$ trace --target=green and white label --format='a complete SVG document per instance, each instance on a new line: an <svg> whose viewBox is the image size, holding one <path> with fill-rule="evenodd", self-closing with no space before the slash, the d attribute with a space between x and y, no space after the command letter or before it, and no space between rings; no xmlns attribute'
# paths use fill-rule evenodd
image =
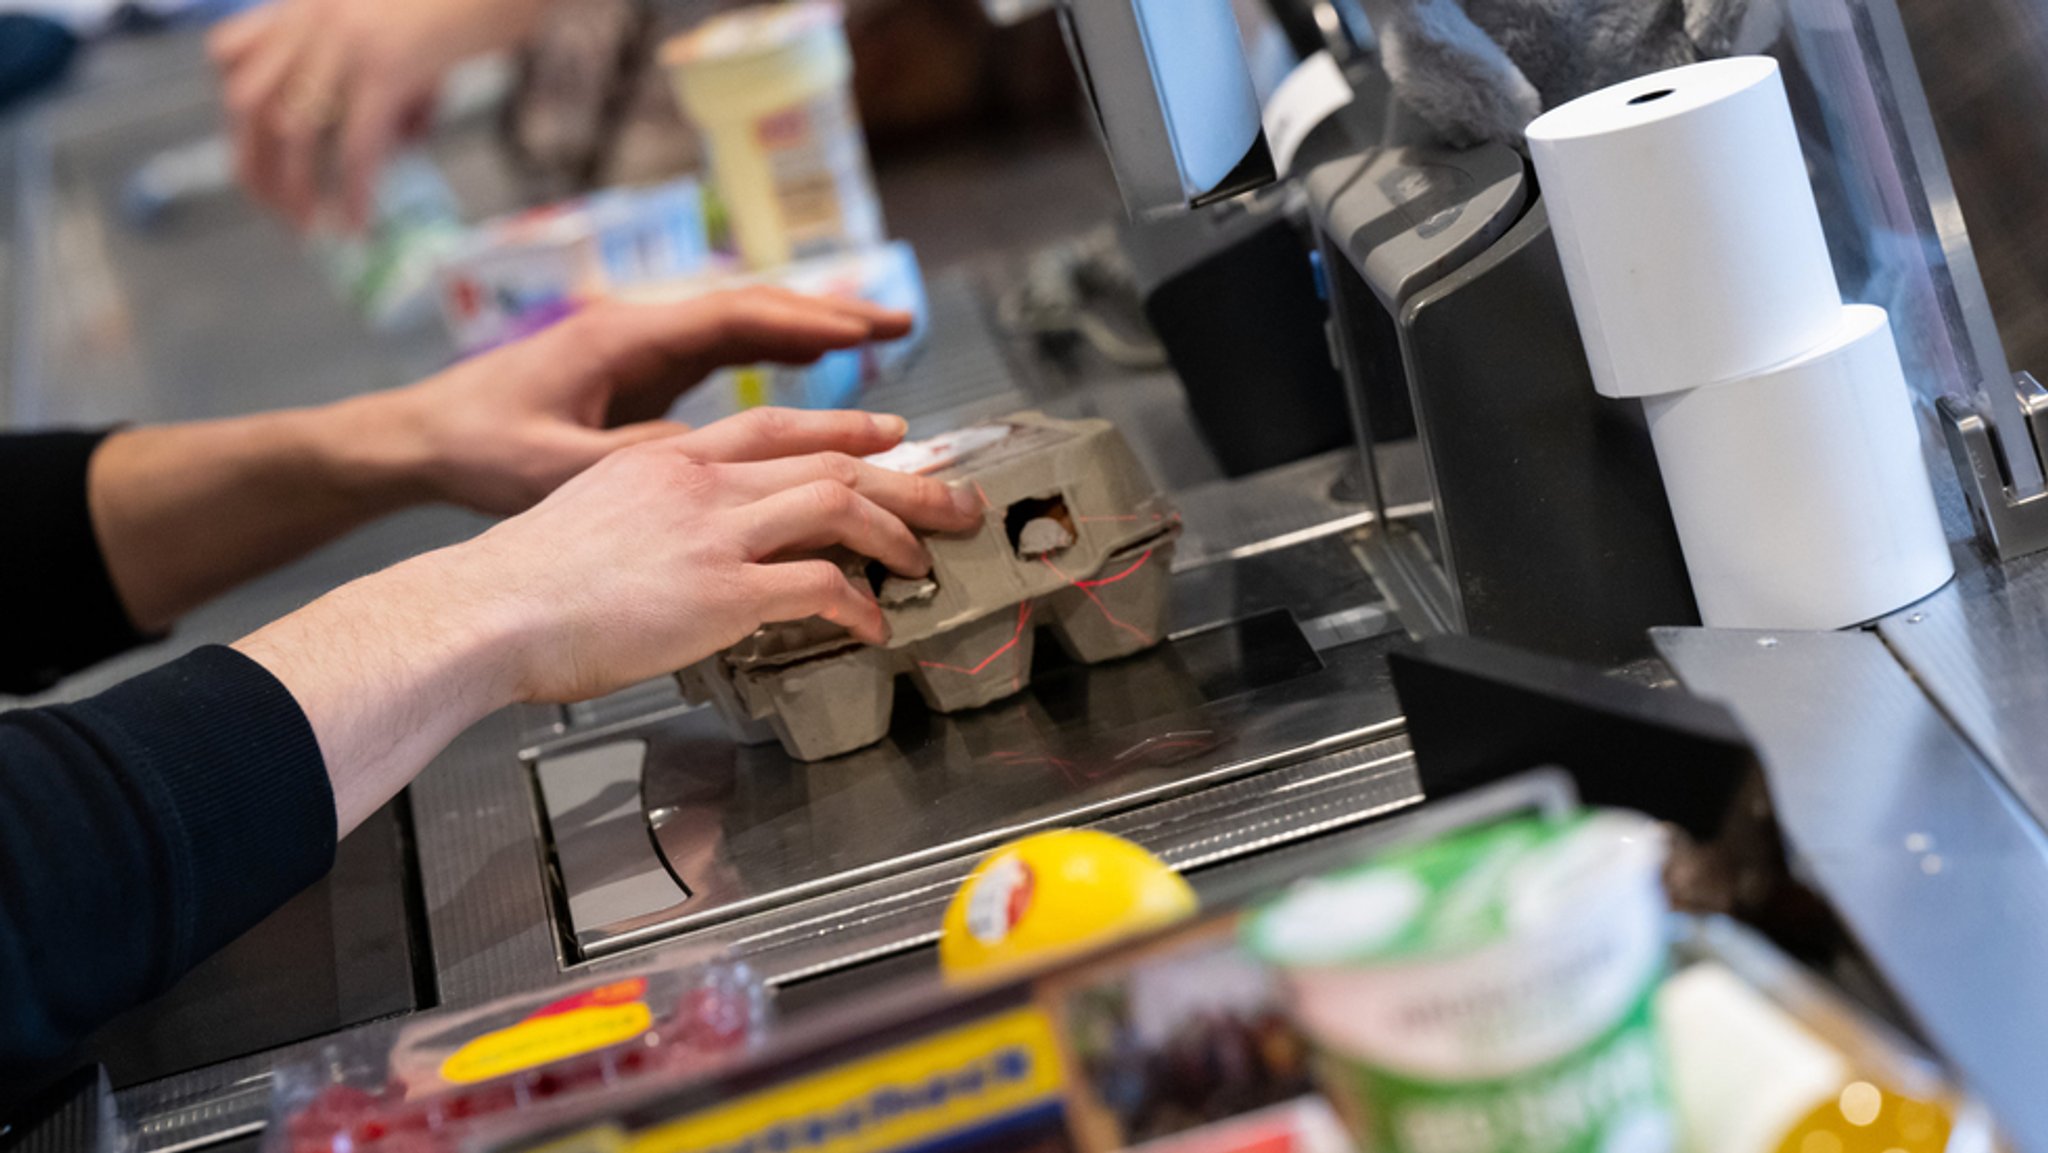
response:
<svg viewBox="0 0 2048 1153"><path fill-rule="evenodd" d="M1598 812L1564 821L1515 820L1398 851L1344 874L1307 884L1255 917L1247 931L1254 950L1286 971L1300 1023L1322 1050L1324 1081L1364 1147L1377 1153L1669 1153L1674 1143L1663 1060L1650 1006L1665 960L1662 840L1650 821Z"/></svg>
<svg viewBox="0 0 2048 1153"><path fill-rule="evenodd" d="M1646 998L1614 1030L1594 1044L1551 1063L1502 1078L1446 1082L1409 1078L1332 1053L1323 1054L1325 1079L1348 1110L1356 1110L1351 1122L1368 1149L1419 1153L1670 1153L1675 1140L1662 1058Z"/></svg>

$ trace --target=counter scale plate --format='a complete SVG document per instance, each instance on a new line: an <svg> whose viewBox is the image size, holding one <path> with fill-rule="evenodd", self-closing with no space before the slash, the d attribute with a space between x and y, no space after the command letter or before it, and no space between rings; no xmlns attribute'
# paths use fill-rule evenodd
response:
<svg viewBox="0 0 2048 1153"><path fill-rule="evenodd" d="M643 716L564 736L527 751L542 803L568 963L588 961L815 897L844 893L942 862L960 860L1030 829L1092 822L1385 737L1397 730L1399 713L1385 670L1384 653L1406 641L1342 537L1333 537L1268 554L1175 574L1177 631L1157 649L1102 666L1073 665L1045 644L1028 690L987 708L950 716L932 713L903 681L896 722L885 742L814 765L791 760L777 747L734 743L715 711L673 703Z"/></svg>

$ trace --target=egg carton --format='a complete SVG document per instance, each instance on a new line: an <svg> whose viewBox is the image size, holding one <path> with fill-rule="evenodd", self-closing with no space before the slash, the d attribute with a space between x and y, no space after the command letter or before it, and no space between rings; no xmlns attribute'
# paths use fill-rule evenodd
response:
<svg viewBox="0 0 2048 1153"><path fill-rule="evenodd" d="M885 573L878 565L850 565L850 574L871 583L892 631L886 646L864 645L836 626L819 619L766 626L738 644L677 674L687 698L715 706L745 743L778 742L795 759L816 762L880 741L890 729L897 677L909 675L930 709L946 714L977 708L1014 695L1029 686L1037 636L1047 630L1073 660L1093 664L1128 656L1160 643L1169 625L1171 563L1181 521L1113 425L1103 420L1059 420L1029 411L900 447L872 461L976 490L986 509L975 530L925 538L933 563L930 577L915 581Z"/></svg>

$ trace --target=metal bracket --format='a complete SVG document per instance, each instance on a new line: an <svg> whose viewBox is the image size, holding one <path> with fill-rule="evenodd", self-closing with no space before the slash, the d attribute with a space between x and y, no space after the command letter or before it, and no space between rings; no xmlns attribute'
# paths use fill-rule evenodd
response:
<svg viewBox="0 0 2048 1153"><path fill-rule="evenodd" d="M1988 541L2001 561L2048 549L2048 490L2016 495L2010 484L2011 473L1990 422L1972 403L1946 395L1935 402L1942 421L1942 429L1980 535ZM2028 431L2027 441L2039 461L2048 466L2048 391L2030 373L2020 372L2014 378L2020 413Z"/></svg>

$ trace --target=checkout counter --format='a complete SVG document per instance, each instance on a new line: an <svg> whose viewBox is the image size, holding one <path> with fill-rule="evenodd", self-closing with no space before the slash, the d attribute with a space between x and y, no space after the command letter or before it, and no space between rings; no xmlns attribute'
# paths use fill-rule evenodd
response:
<svg viewBox="0 0 2048 1153"><path fill-rule="evenodd" d="M932 342L910 371L864 397L925 433L1023 408L1116 420L1184 513L1171 639L1157 651L1109 667L1043 669L1025 696L958 718L907 710L883 745L819 766L736 744L664 680L575 707L509 709L464 735L402 796L344 843L333 875L96 1042L141 1153L220 1147L261 1129L270 1067L350 1029L431 1008L468 1006L629 965L663 948L746 960L794 1017L930 965L942 908L981 851L1028 830L1083 823L1135 840L1205 887L1289 847L1325 841L1425 801L1385 659L1431 633L1464 630L1574 653L1636 680L1725 701L1761 752L1795 875L1824 895L1900 1011L1990 1105L2016 1149L2048 1150L2048 981L2048 558L1994 561L1977 546L1955 474L1934 469L1962 576L1934 597L1865 631L1785 635L1600 626L1596 608L1656 617L1664 593L1639 582L1623 605L1591 586L1539 621L1525 610L1605 543L1584 534L1556 561L1498 536L1543 526L1475 507L1445 476L1472 444L1416 442L1458 399L1439 391L1390 436L1384 409L1357 404L1362 443L1235 479L1214 467L1171 377L1046 365L994 328L991 285L1015 253L990 253L932 276ZM430 373L448 355L438 336L368 340L280 232L232 197L199 204L147 234L123 224L117 190L140 160L211 129L211 79L190 36L115 44L73 90L0 128L0 175L12 198L0 289L6 333L0 424L191 418L334 398ZM1354 363L1402 324L1410 374L1448 382L1464 371L1443 330L1555 271L1528 263L1542 222L1521 168L1465 159L1408 169L1456 179L1406 184L1401 171L1349 173L1342 187L1369 192L1437 245L1427 275L1384 275L1373 228L1327 229L1335 300L1370 291L1381 304L1334 337ZM179 647L232 639L355 575L478 530L476 517L433 509L379 523L196 614L172 640L65 686L81 695ZM506 190L473 132L437 144L459 192L487 207ZM1450 273L1469 265L1510 276L1449 299ZM1472 595L1517 564L1528 599ZM1446 195L1480 207L1442 227ZM1373 212L1332 192L1321 213ZM1672 578L1674 550L1639 559ZM1545 474L1566 488L1600 478Z"/></svg>
<svg viewBox="0 0 2048 1153"><path fill-rule="evenodd" d="M1373 518L1369 507L1329 496L1353 455L1341 448L1241 480L1226 479L1197 436L1172 375L1043 364L995 330L993 274L1015 267L1019 252L984 252L931 272L932 337L907 375L871 390L862 403L909 417L914 436L1025 408L1116 420L1154 475L1169 483L1188 526L1177 551L1175 638L1159 652L1108 668L1055 670L1022 699L960 718L913 716L884 746L825 765L798 765L774 750L733 746L713 715L687 707L670 679L572 708L522 708L494 717L458 741L404 796L345 842L334 874L154 1003L107 1030L97 1045L145 1150L192 1148L253 1131L266 1111L265 1071L291 1049L396 1014L472 1004L631 963L664 946L730 951L780 989L784 1013L880 982L899 967L927 965L944 901L980 851L1029 829L1086 822L1124 834L1187 870L1243 857L1407 807L1420 799L1381 655L1404 640L1394 607L1359 561L1349 533ZM214 84L192 37L111 44L76 89L8 124L6 156L16 212L8 236L6 422L17 425L193 418L331 399L429 374L449 356L442 335L369 339L281 231L231 194L187 204L146 232L125 224L117 194L138 163L212 130ZM378 524L198 612L166 643L92 671L62 691L81 695L182 648L231 639L359 574L479 530L482 520L454 510L421 510ZM436 147L460 195L487 208L506 192L481 133L457 132ZM1077 136L1051 161L1097 182L1068 191L1111 210L1116 198L1095 142ZM900 220L906 236L973 222ZM1164 724L1193 741L1149 742ZM931 245L960 250L957 232Z"/></svg>

